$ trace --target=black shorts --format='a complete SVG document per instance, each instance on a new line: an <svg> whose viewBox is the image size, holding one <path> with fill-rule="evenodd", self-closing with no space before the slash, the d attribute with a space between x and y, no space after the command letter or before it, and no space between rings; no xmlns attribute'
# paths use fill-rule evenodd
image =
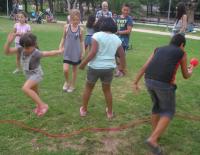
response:
<svg viewBox="0 0 200 155"><path fill-rule="evenodd" d="M145 81L147 88L152 100L153 104L152 113L154 114L158 114L161 116L166 116L172 119L175 113L175 95L176 85L174 85L158 81L150 79L145 79Z"/></svg>
<svg viewBox="0 0 200 155"><path fill-rule="evenodd" d="M114 68L108 69L94 69L90 67L88 67L87 76L87 82L93 84L95 84L96 83L99 78L103 84L111 84L113 77Z"/></svg>
<svg viewBox="0 0 200 155"><path fill-rule="evenodd" d="M82 62L81 61L80 59L78 62L75 62L67 60L63 60L63 64L64 63L72 65L78 65Z"/></svg>

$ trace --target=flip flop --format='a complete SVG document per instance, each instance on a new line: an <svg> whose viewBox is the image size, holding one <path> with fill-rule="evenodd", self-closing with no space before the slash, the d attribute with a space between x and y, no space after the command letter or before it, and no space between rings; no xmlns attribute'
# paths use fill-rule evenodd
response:
<svg viewBox="0 0 200 155"><path fill-rule="evenodd" d="M163 155L163 152L160 146L153 146L150 142L146 140L145 143L154 155Z"/></svg>
<svg viewBox="0 0 200 155"><path fill-rule="evenodd" d="M37 113L35 114L39 117L42 117L48 110L48 105L45 105L45 106L37 109Z"/></svg>

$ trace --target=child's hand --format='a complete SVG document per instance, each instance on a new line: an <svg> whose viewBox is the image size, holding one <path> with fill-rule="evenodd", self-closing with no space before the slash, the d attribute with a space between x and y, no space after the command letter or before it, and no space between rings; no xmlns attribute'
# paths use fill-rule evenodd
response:
<svg viewBox="0 0 200 155"><path fill-rule="evenodd" d="M188 73L191 74L192 74L194 66L193 68L193 65L190 65L188 68Z"/></svg>
<svg viewBox="0 0 200 155"><path fill-rule="evenodd" d="M84 70L85 66L85 65L81 63L79 67L79 69Z"/></svg>
<svg viewBox="0 0 200 155"><path fill-rule="evenodd" d="M64 47L60 47L62 48L59 48L58 52L60 53L58 54L63 54L64 50Z"/></svg>
<svg viewBox="0 0 200 155"><path fill-rule="evenodd" d="M14 33L9 33L9 34L7 38L8 43L12 43L16 36Z"/></svg>
<svg viewBox="0 0 200 155"><path fill-rule="evenodd" d="M15 35L18 36L22 36L23 33L19 32L16 32Z"/></svg>
<svg viewBox="0 0 200 155"><path fill-rule="evenodd" d="M134 82L133 85L133 92L139 92L140 89L137 83Z"/></svg>

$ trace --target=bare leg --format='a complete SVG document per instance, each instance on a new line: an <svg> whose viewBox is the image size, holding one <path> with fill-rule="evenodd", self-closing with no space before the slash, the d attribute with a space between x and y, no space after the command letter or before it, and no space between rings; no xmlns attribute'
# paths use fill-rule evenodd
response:
<svg viewBox="0 0 200 155"><path fill-rule="evenodd" d="M72 70L72 80L71 87L74 88L75 88L75 85L77 77L77 66L75 65L73 65Z"/></svg>
<svg viewBox="0 0 200 155"><path fill-rule="evenodd" d="M69 64L64 63L63 65L63 69L65 78L65 80L68 84L70 82L69 79Z"/></svg>
<svg viewBox="0 0 200 155"><path fill-rule="evenodd" d="M93 84L86 82L85 88L83 93L82 102L83 103L82 106L84 111L87 111L87 108L90 97L93 89L95 85L96 84Z"/></svg>
<svg viewBox="0 0 200 155"><path fill-rule="evenodd" d="M35 92L34 88L33 90L34 86L36 89L38 84L37 83L37 82L31 80L27 80L24 84L22 88L23 92L28 96L35 102L38 107L42 107L47 106L40 98L37 92Z"/></svg>
<svg viewBox="0 0 200 155"><path fill-rule="evenodd" d="M17 51L16 58L16 65L17 69L21 70L20 69L20 56L18 52Z"/></svg>
<svg viewBox="0 0 200 155"><path fill-rule="evenodd" d="M110 84L102 84L102 89L104 93L105 98L108 110L108 113L112 114L112 96Z"/></svg>
<svg viewBox="0 0 200 155"><path fill-rule="evenodd" d="M149 138L148 137L148 142L149 142L154 146L158 146L158 138L161 136L168 126L170 122L170 118L166 116L164 116L160 117L160 118L155 129L154 130L151 134Z"/></svg>
<svg viewBox="0 0 200 155"><path fill-rule="evenodd" d="M158 114L152 114L151 117L152 128L152 132L155 130L159 121L160 117Z"/></svg>

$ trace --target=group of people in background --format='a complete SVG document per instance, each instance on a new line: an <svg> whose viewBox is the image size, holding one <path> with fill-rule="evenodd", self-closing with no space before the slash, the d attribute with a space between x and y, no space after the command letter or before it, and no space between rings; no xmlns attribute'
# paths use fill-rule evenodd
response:
<svg viewBox="0 0 200 155"><path fill-rule="evenodd" d="M130 11L130 7L127 3L122 6L121 15L112 17L112 13L108 10L108 4L105 0L102 4L102 10L98 11L96 15L89 16L86 24L87 32L84 40L84 31L80 24L81 16L79 10L75 9L71 10L70 15L70 22L64 26L63 33L58 50L40 52L37 42L37 37L31 33L31 29L30 25L26 23L26 15L22 12L18 14L19 22L14 25L13 33L9 34L6 42L4 48L6 54L17 54L17 69L13 72L15 73L19 72L21 66L26 77L26 80L22 88L25 94L31 98L36 103L36 107L33 111L38 116L43 116L48 110L48 104L41 100L39 96L38 89L39 82L42 80L43 72L40 63L40 59L44 57L63 55L63 69L65 81L63 87L63 91L71 93L76 89L77 72L78 68L83 70L87 64L88 65L86 81L85 87L83 92L82 103L79 110L81 118L88 114L88 105L90 97L97 81L100 79L102 84L102 90L104 94L106 102L106 114L109 119L113 118L112 98L111 85L115 69L115 76L120 77L124 76L126 72L126 54L129 44L129 38L133 25L133 20L129 15ZM187 56L185 50L186 41L184 35L186 30L187 20L185 9L181 2L177 7L177 19L173 29L173 36L169 44L165 46L156 48L137 75L133 83L133 87L136 92L139 88L138 84L141 78L145 75L145 83L148 91L152 99L153 104L152 113L152 133L146 141L146 143L154 154L161 155L162 151L158 143L158 139L165 130L173 117L175 113L175 94L176 86L175 77L179 64L181 67L183 77L187 79L192 75L193 67L191 66L187 67ZM70 80L70 66L72 66L72 80ZM15 40L15 46L13 49L10 44Z"/></svg>

